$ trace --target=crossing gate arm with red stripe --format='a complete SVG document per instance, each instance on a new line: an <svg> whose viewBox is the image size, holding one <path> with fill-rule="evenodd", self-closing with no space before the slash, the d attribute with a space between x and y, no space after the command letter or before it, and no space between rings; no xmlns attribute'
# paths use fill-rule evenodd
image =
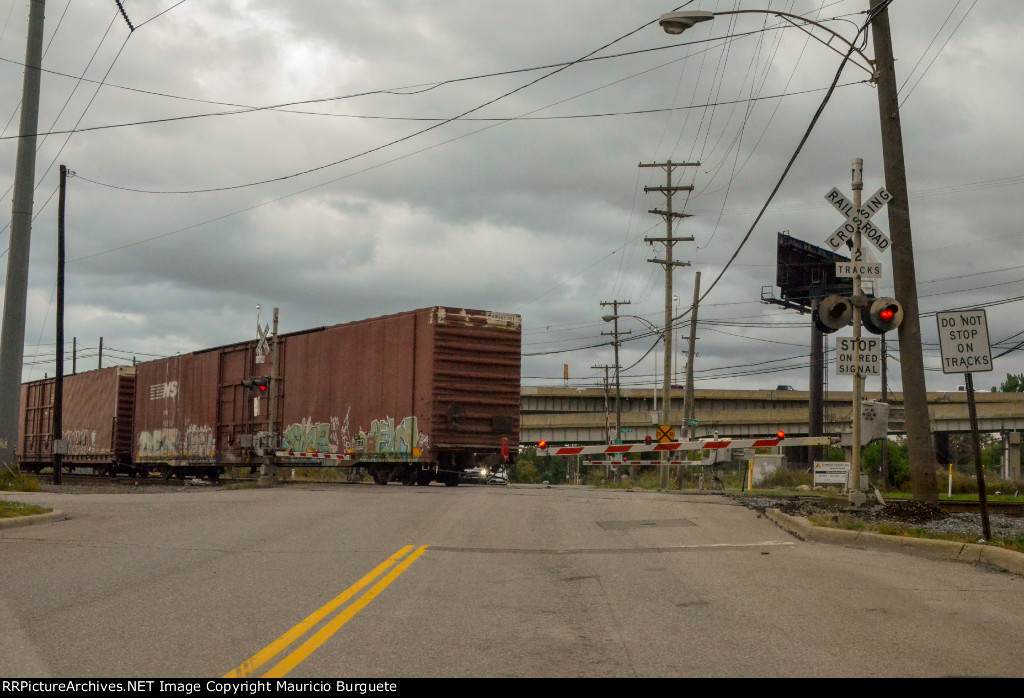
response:
<svg viewBox="0 0 1024 698"><path fill-rule="evenodd" d="M833 443L832 437L793 437L785 438L771 437L751 439L722 439L648 444L644 443L615 445L549 447L537 450L537 455L542 456L594 455L617 455L633 453L658 452L673 452L677 453L695 451L722 449L784 447L817 446L827 446Z"/></svg>

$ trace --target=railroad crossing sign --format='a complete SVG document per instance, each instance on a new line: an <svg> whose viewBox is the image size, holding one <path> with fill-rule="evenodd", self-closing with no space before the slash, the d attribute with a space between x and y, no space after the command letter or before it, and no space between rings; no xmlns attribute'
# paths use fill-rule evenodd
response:
<svg viewBox="0 0 1024 698"><path fill-rule="evenodd" d="M260 327L258 323L257 325L258 341L255 353L255 362L259 364L264 363L265 357L270 352L270 347L267 338L270 328L269 324L262 329Z"/></svg>
<svg viewBox="0 0 1024 698"><path fill-rule="evenodd" d="M860 367L860 375L881 375L881 343L879 337L863 337L859 339ZM838 337L836 345L836 371L838 375L857 375L854 352L857 345L853 337Z"/></svg>
<svg viewBox="0 0 1024 698"><path fill-rule="evenodd" d="M656 437L659 443L669 443L675 441L675 436L673 427L669 425L660 425L656 432Z"/></svg>
<svg viewBox="0 0 1024 698"><path fill-rule="evenodd" d="M890 244L889 238L879 229L870 222L870 218L891 200L891 194L882 187L865 201L863 201L859 211L855 210L853 202L842 194L837 188L833 187L824 197L846 220L826 240L826 244L837 253L846 245L848 240L852 242L858 223L862 234L882 252L886 251ZM856 259L852 261L859 263L865 260Z"/></svg>
<svg viewBox="0 0 1024 698"><path fill-rule="evenodd" d="M938 312L937 316L943 372L947 374L992 371L993 367L987 325L986 310L977 310Z"/></svg>

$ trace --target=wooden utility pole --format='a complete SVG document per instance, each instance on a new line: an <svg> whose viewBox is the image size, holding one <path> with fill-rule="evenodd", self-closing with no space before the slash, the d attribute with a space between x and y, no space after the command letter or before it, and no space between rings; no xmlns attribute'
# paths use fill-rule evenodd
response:
<svg viewBox="0 0 1024 698"><path fill-rule="evenodd" d="M693 186L678 186L673 184L673 173L676 168L700 166L700 162L688 163L674 163L670 160L663 163L639 163L639 168L660 167L666 171L666 185L662 187L644 187L645 193L660 192L666 196L666 210L653 209L648 212L663 216L666 222L666 236L662 238L644 238L649 244L662 243L665 247L665 259L649 259L648 262L664 265L665 271L665 321L663 329L664 350L662 426L670 426L672 347L673 321L672 312L673 284L673 271L676 266L689 266L690 262L678 262L673 259L673 249L676 242L694 242L694 237L673 237L673 221L691 216L687 214L673 211L673 195L680 191L693 191ZM663 489L667 486L667 470L663 463L660 470L660 482ZM663 461L667 458L663 452Z"/></svg>
<svg viewBox="0 0 1024 698"><path fill-rule="evenodd" d="M608 443L611 443L610 426L609 399L609 370L613 367L606 365L597 365L590 368L604 371L604 380L603 384L604 402L605 426L605 438Z"/></svg>
<svg viewBox="0 0 1024 698"><path fill-rule="evenodd" d="M872 32L878 77L877 84L886 190L892 195L887 208L891 245L894 287L896 298L904 308L904 319L898 330L908 448L910 462L912 491L915 499L934 502L938 500L935 454L931 436L921 342L921 334L909 211L908 192L891 36L887 11L883 9L873 21ZM875 10L884 0L870 0L870 9Z"/></svg>
<svg viewBox="0 0 1024 698"><path fill-rule="evenodd" d="M684 403L684 418L686 422L687 435L689 440L695 440L696 427L692 424L695 418L695 409L693 391L693 367L695 355L695 343L697 339L696 335L701 276L700 272L695 272L694 291L690 317L690 327Z"/></svg>
<svg viewBox="0 0 1024 698"><path fill-rule="evenodd" d="M621 410L620 369L619 350L620 342L619 338L620 332L618 328L619 310L619 305L629 305L631 301L620 301L615 300L608 302L602 302L599 304L603 307L611 305L613 308L613 315L610 319L614 322L612 333L602 332L602 335L613 334L615 366L615 409L616 413L615 440L618 443L621 439ZM632 332L625 332L624 334L629 334ZM608 319L606 315L604 319Z"/></svg>

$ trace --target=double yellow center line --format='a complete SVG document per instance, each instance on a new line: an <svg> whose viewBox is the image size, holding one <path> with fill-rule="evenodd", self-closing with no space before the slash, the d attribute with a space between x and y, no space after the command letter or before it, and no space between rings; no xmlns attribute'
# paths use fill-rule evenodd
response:
<svg viewBox="0 0 1024 698"><path fill-rule="evenodd" d="M286 675L326 641L409 567L429 546L423 545L411 553L413 546L403 547L338 596L316 611L237 667L226 674L223 678L243 678L251 676L261 667L290 647L314 627L386 572L385 576L266 672L262 678L280 678Z"/></svg>

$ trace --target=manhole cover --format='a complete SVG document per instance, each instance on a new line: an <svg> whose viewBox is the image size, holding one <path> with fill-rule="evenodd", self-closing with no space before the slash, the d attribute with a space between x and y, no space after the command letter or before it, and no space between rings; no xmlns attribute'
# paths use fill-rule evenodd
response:
<svg viewBox="0 0 1024 698"><path fill-rule="evenodd" d="M635 520L613 521L597 521L597 525L606 530L624 530L646 528L679 527L694 526L693 522L686 519L661 519L657 520Z"/></svg>

